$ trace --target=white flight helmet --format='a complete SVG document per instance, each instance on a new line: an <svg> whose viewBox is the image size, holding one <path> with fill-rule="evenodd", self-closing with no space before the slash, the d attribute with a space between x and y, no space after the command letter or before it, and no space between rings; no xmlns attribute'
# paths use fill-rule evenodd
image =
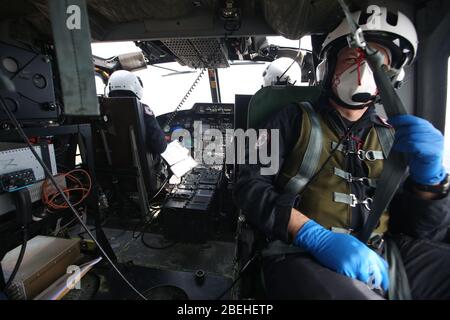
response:
<svg viewBox="0 0 450 320"><path fill-rule="evenodd" d="M391 12L385 7L380 7L375 5L371 5L364 11L360 11L352 13L353 18L360 26L363 31L366 42L374 42L388 49L390 54L393 77L392 79L396 81L401 81L405 74L403 69L405 65L411 64L417 54L418 42L418 38L415 27L409 18L400 12ZM322 61L317 68L317 79L319 82L323 81L326 85L331 79L335 67L331 61L342 48L348 45L347 36L351 33L350 26L345 18L338 27L328 34L322 46L320 57Z"/></svg>
<svg viewBox="0 0 450 320"><path fill-rule="evenodd" d="M282 85L299 85L301 82L301 69L298 63L293 60L292 58L283 57L275 60L269 64L263 73L263 86Z"/></svg>
<svg viewBox="0 0 450 320"><path fill-rule="evenodd" d="M127 91L131 92L141 101L143 94L143 85L141 79L130 71L122 70L118 70L113 73L110 77L106 89L106 95L110 96L111 92L116 91Z"/></svg>

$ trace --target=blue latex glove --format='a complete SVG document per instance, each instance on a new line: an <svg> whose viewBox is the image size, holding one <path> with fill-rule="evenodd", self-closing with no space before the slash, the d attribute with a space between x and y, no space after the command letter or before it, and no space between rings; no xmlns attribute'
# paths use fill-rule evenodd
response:
<svg viewBox="0 0 450 320"><path fill-rule="evenodd" d="M372 250L353 236L347 234L335 233L324 228L312 220L310 220L303 225L297 234L294 240L294 244L305 249L318 260L319 263L339 273L354 279L357 279L375 288L381 287L386 291L389 286L388 266L385 260Z"/></svg>
<svg viewBox="0 0 450 320"><path fill-rule="evenodd" d="M425 185L433 185L441 183L445 179L446 172L442 164L443 160L444 138L440 131L433 127L431 123L421 118L410 115L399 115L389 119L389 123L393 126L396 131L393 149L395 151L407 153L410 170L410 177L417 183Z"/></svg>

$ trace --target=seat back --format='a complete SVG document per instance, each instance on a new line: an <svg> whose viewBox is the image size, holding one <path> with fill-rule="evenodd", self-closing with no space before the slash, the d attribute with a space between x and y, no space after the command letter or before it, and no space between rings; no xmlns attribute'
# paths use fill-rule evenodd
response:
<svg viewBox="0 0 450 320"><path fill-rule="evenodd" d="M96 166L100 174L102 173L102 168L108 168L112 174L118 178L122 191L127 192L132 192L137 191L136 180L137 168L133 160L133 145L130 133L130 127L133 128L137 149L137 153L145 184L148 193L153 193L157 188L156 176L153 167L153 159L151 154L148 150L146 142L146 131L144 119L144 110L142 105L138 99L133 97L115 97L111 98L102 98L100 106L103 119L107 119L102 128L97 128L94 137L96 160ZM100 129L104 132L111 159L111 167L109 167L105 148L105 144L101 135ZM108 170L105 170L106 177Z"/></svg>
<svg viewBox="0 0 450 320"><path fill-rule="evenodd" d="M322 92L322 88L319 86L312 86L308 87L304 86L272 86L261 88L252 98L249 103L247 117L247 128L258 128L274 114L291 103L298 102L309 102L313 104L318 101Z"/></svg>
<svg viewBox="0 0 450 320"><path fill-rule="evenodd" d="M273 115L289 104L297 102L309 102L313 104L319 100L323 88L316 86L312 87L292 86L271 86L261 88L251 99L248 105L247 118L247 129L251 128L258 129ZM265 298L266 292L262 267L260 263L253 263L252 267L253 272L248 272L242 279L244 289L242 290L244 297L254 297ZM240 228L241 232L238 236L239 242L244 249L240 251L240 261L248 261L255 252L260 250L264 237L249 225L245 223L245 227Z"/></svg>
<svg viewBox="0 0 450 320"><path fill-rule="evenodd" d="M237 94L235 97L234 121L234 128L237 129L241 129L246 130L247 124L248 107L251 99L253 98L253 95L248 95Z"/></svg>

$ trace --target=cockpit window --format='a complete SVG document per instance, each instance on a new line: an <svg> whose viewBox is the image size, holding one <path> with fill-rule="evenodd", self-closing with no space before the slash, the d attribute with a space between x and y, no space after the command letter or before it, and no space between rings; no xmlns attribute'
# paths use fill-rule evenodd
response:
<svg viewBox="0 0 450 320"><path fill-rule="evenodd" d="M112 42L92 43L91 47L93 56L94 55L105 59L114 57L118 55L127 53L136 52L142 51L131 41L126 41L124 42Z"/></svg>
<svg viewBox="0 0 450 320"><path fill-rule="evenodd" d="M230 68L219 69L219 78L222 102L225 103L234 103L236 94L254 94L263 86L263 74L270 62L259 62L237 61L233 61ZM268 45L272 45L284 48L301 48L303 54L312 49L310 36L306 36L300 40L292 40L279 36L274 36L272 37L266 37ZM301 85L308 86L308 81L303 83L298 83L295 85Z"/></svg>
<svg viewBox="0 0 450 320"><path fill-rule="evenodd" d="M175 62L147 66L147 69L133 72L142 79L144 86L144 94L142 101L150 106L156 116L174 111L191 87L201 70L195 70ZM218 75L221 94L221 103L234 103L236 94L253 94L261 88L263 77L263 73L269 62L239 61L230 61L230 68L219 69ZM131 40L127 42L97 43L92 43L92 54L105 59L112 58L121 54L141 51ZM190 109L195 102L212 102L207 72L205 72L185 102L180 110ZM266 38L268 45L272 45L287 48L298 48L310 50L311 46L310 37L303 37L301 41L288 39L277 36ZM104 93L104 85L100 79L96 79L97 91L100 95Z"/></svg>
<svg viewBox="0 0 450 320"><path fill-rule="evenodd" d="M182 66L175 61L170 63L165 63L154 66L149 65L147 69L133 72L141 78L144 86L144 94L142 101L150 106L156 116L166 113L174 111L190 89L196 79L201 71L200 69L195 70L188 67ZM180 110L190 109L195 102L203 102L208 103L212 102L211 93L208 80L208 73L205 71L195 87L188 96Z"/></svg>
<svg viewBox="0 0 450 320"><path fill-rule="evenodd" d="M221 93L221 98L223 103L235 103L235 94L254 94L262 87L263 73L269 63L265 62L242 62L238 61L233 63L229 68L223 69L219 69L218 74Z"/></svg>
<svg viewBox="0 0 450 320"><path fill-rule="evenodd" d="M306 36L302 37L301 41L297 40L292 40L285 38L281 36L267 36L266 39L269 45L273 45L282 47L299 48L299 44L300 45L300 49L305 50L312 50L311 40L311 36Z"/></svg>
<svg viewBox="0 0 450 320"><path fill-rule="evenodd" d="M196 70L185 67L176 62L165 63L154 66L149 65L146 69L133 72L142 79L144 90L144 94L142 101L150 106L156 116L166 113L174 111L187 92L198 75L201 70ZM142 51L131 41L127 42L101 43L92 43L92 54L106 59L114 57L121 54ZM190 109L195 102L212 102L207 73L205 72L195 88L186 100L181 110L186 109ZM100 83L97 88L101 88ZM99 94L100 89L96 91Z"/></svg>

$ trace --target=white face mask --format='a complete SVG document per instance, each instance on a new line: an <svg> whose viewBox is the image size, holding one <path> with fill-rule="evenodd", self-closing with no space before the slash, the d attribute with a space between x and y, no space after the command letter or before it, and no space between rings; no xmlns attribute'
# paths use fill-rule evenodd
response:
<svg viewBox="0 0 450 320"><path fill-rule="evenodd" d="M372 100L377 93L377 86L374 79L373 73L365 60L363 61L359 68L359 77L358 74L358 65L355 65L349 68L339 75L335 75L334 81L335 93L341 100L347 104L355 107L365 105L368 101Z"/></svg>

